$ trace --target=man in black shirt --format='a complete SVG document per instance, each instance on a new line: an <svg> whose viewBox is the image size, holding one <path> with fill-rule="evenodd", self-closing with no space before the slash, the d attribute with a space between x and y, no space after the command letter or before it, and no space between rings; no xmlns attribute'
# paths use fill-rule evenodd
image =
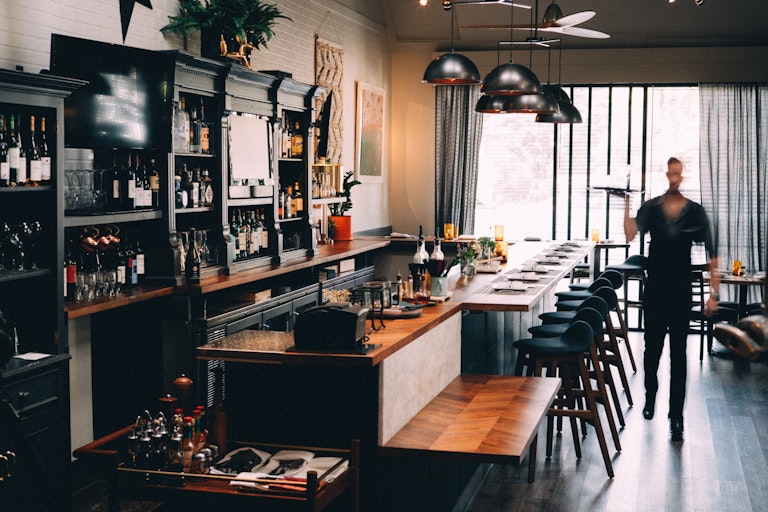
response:
<svg viewBox="0 0 768 512"><path fill-rule="evenodd" d="M638 232L649 233L651 238L647 262L647 279L644 290L645 340L644 363L646 398L643 415L646 420L653 419L658 385L657 372L667 330L670 338L670 388L669 411L672 441L683 441L683 410L686 382L686 347L692 298L691 289L691 249L693 242L703 242L710 260L711 277L710 288L711 292L705 307L705 315L711 315L717 308L719 278L716 273L717 259L707 216L701 205L686 198L678 191L682 177L683 164L675 157L668 159L667 178L670 186L666 192L645 202L638 211L635 219L629 218L629 197L625 195L625 214L624 225L627 242L633 240Z"/></svg>

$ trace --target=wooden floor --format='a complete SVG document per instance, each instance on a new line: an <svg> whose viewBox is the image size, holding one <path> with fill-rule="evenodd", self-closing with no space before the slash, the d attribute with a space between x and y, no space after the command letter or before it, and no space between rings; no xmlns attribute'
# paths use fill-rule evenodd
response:
<svg viewBox="0 0 768 512"><path fill-rule="evenodd" d="M581 461L576 459L569 428L555 440L553 457L546 461L544 448L545 430L541 431L535 483L527 484L527 465L495 465L468 509L474 512L512 511L667 512L768 511L768 365L765 361L750 363L706 355L703 364L698 363L698 337L690 337L688 345L688 382L685 415L685 440L681 443L670 442L668 411L668 375L669 357L665 348L659 374L660 386L654 419L648 422L641 417L644 398L642 364L643 342L641 333L632 333L632 344L639 371L629 376L635 408L624 407L626 426L620 433L622 452L613 452L614 479L607 477L593 428L588 428Z"/></svg>

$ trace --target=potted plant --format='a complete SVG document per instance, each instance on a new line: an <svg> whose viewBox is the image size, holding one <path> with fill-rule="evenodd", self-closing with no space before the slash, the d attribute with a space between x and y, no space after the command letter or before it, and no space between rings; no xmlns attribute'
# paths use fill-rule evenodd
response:
<svg viewBox="0 0 768 512"><path fill-rule="evenodd" d="M333 222L334 229L332 239L339 241L348 241L353 239L352 234L351 217L344 214L352 208L351 195L351 190L353 186L361 184L359 180L353 179L353 171L348 171L345 175L343 181L343 191L342 195L345 199L341 202L330 204L329 208L331 216L329 220L329 225Z"/></svg>
<svg viewBox="0 0 768 512"><path fill-rule="evenodd" d="M169 16L169 23L161 28L162 32L178 33L185 36L192 32L201 31L201 55L205 57L217 57L224 56L238 60L246 67L250 67L249 60L251 50L267 45L267 41L274 36L274 25L279 18L291 20L283 15L277 6L257 0L179 0L179 13L175 16Z"/></svg>

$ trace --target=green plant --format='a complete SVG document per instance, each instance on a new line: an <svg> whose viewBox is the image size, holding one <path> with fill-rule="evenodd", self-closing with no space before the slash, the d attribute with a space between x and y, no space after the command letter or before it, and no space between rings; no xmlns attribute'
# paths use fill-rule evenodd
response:
<svg viewBox="0 0 768 512"><path fill-rule="evenodd" d="M496 243L494 239L490 237L479 237L478 239L477 237L477 242L481 248L492 249L496 248L495 247Z"/></svg>
<svg viewBox="0 0 768 512"><path fill-rule="evenodd" d="M332 216L343 216L345 212L352 208L351 195L351 188L356 185L359 185L361 182L353 178L353 171L348 171L345 175L343 181L343 196L346 200L342 202L330 204L329 209Z"/></svg>
<svg viewBox="0 0 768 512"><path fill-rule="evenodd" d="M170 32L185 35L192 32L207 30L232 34L239 37L243 42L247 41L256 48L260 46L267 47L267 41L274 36L273 28L278 18L292 20L281 13L277 6L257 0L179 0L179 14L175 16L169 16L169 23L161 28L161 32Z"/></svg>

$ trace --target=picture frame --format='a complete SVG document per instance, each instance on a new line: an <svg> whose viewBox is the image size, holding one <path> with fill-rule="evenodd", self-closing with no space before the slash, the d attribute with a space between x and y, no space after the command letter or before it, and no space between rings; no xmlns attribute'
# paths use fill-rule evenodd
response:
<svg viewBox="0 0 768 512"><path fill-rule="evenodd" d="M356 101L356 157L355 161L356 167L356 180L379 182L383 181L384 142L385 124L385 90L362 82L357 82Z"/></svg>

